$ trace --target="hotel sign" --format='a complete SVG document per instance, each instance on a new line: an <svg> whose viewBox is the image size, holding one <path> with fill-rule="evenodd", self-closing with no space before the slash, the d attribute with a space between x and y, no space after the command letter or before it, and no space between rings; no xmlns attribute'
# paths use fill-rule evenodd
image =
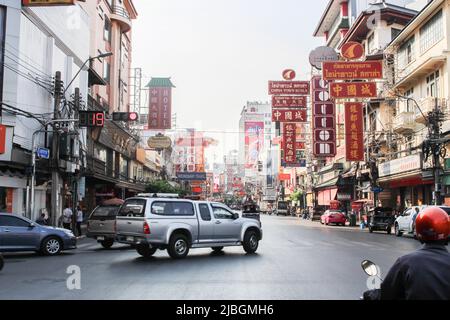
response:
<svg viewBox="0 0 450 320"><path fill-rule="evenodd" d="M351 62L323 62L323 80L346 80L369 79L383 79L383 66L382 61Z"/></svg>
<svg viewBox="0 0 450 320"><path fill-rule="evenodd" d="M75 4L75 0L22 0L22 5L25 6L54 6L69 5L73 5Z"/></svg>
<svg viewBox="0 0 450 320"><path fill-rule="evenodd" d="M403 173L412 171L422 169L421 154L416 154L418 155L414 155L390 161L379 165L379 177L385 177Z"/></svg>

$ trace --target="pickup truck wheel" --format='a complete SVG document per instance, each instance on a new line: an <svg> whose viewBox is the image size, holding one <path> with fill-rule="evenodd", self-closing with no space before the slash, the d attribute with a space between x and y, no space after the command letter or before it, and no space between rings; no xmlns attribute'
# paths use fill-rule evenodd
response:
<svg viewBox="0 0 450 320"><path fill-rule="evenodd" d="M136 251L142 256L146 258L149 258L153 256L157 250L157 248L151 248L148 246L138 246L137 248L136 246Z"/></svg>
<svg viewBox="0 0 450 320"><path fill-rule="evenodd" d="M395 227L395 234L397 237L401 237L403 234L400 230L398 224L396 224Z"/></svg>
<svg viewBox="0 0 450 320"><path fill-rule="evenodd" d="M388 227L386 231L388 232L386 233L390 235L392 232L392 228L390 227Z"/></svg>
<svg viewBox="0 0 450 320"><path fill-rule="evenodd" d="M219 253L223 251L222 250L225 248L223 247L212 247L212 249L215 253Z"/></svg>
<svg viewBox="0 0 450 320"><path fill-rule="evenodd" d="M258 248L259 244L258 236L256 232L252 230L250 230L245 233L243 245L245 252L252 254L256 252Z"/></svg>
<svg viewBox="0 0 450 320"><path fill-rule="evenodd" d="M99 243L101 244L103 248L108 249L112 247L114 243L114 240L110 239L108 240L104 240Z"/></svg>
<svg viewBox="0 0 450 320"><path fill-rule="evenodd" d="M167 249L170 256L174 259L182 259L186 257L189 252L189 244L187 238L187 237L182 234L174 234L170 239L168 249Z"/></svg>

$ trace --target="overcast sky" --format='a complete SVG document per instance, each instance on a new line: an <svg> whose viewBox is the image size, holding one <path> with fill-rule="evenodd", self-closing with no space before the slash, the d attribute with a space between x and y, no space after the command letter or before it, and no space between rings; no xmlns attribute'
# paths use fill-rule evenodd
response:
<svg viewBox="0 0 450 320"><path fill-rule="evenodd" d="M173 109L177 116L177 125L181 128L194 128L205 131L208 135L219 139L221 145L211 152L216 153L218 158L225 152L233 148L238 148L238 126L241 110L247 101L268 101L267 84L268 80L281 80L281 71L287 68L294 68L298 74L297 80L307 77L311 69L308 60L309 52L317 46L323 44L323 39L313 37L312 34L329 0L302 1L298 0L134 0L139 15L133 26L133 67L142 67L146 83L153 77L171 77L176 87L173 92Z"/></svg>

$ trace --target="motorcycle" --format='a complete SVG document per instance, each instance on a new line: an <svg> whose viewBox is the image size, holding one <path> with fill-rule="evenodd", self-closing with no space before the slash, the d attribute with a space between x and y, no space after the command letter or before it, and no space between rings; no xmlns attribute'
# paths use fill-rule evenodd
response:
<svg viewBox="0 0 450 320"><path fill-rule="evenodd" d="M3 268L4 264L4 260L2 255L0 252L0 272Z"/></svg>
<svg viewBox="0 0 450 320"><path fill-rule="evenodd" d="M380 276L380 271L378 266L374 263L368 260L364 260L363 262L362 260L361 266L365 273L371 278L368 279L372 279L374 280L380 284L383 280ZM381 290L379 289L374 289L364 292L363 297L360 298L360 300L366 300L370 301L381 300Z"/></svg>

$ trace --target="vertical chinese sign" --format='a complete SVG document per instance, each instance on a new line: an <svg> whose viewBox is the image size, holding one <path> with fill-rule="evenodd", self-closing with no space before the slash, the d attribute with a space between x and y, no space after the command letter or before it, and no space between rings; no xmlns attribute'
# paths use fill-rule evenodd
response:
<svg viewBox="0 0 450 320"><path fill-rule="evenodd" d="M347 161L364 161L364 143L363 120L363 103L345 103L345 123L346 145L346 157Z"/></svg>
<svg viewBox="0 0 450 320"><path fill-rule="evenodd" d="M149 104L148 127L149 130L167 130L172 128L172 88L175 87L170 80L170 78L152 78L150 82L147 86L149 89Z"/></svg>
<svg viewBox="0 0 450 320"><path fill-rule="evenodd" d="M245 164L246 169L250 169L254 167L257 163L259 158L260 153L263 149L264 141L264 122L245 122L245 146L246 154L245 152L246 157Z"/></svg>
<svg viewBox="0 0 450 320"><path fill-rule="evenodd" d="M312 96L313 108L312 112L313 144L313 153L315 157L334 157L336 154L336 124L335 105L333 101L331 100L329 92L329 82L324 80L319 76L314 76L312 79Z"/></svg>
<svg viewBox="0 0 450 320"><path fill-rule="evenodd" d="M292 164L297 162L296 155L296 124L292 123L283 123L283 142L284 158L284 162L287 164Z"/></svg>

